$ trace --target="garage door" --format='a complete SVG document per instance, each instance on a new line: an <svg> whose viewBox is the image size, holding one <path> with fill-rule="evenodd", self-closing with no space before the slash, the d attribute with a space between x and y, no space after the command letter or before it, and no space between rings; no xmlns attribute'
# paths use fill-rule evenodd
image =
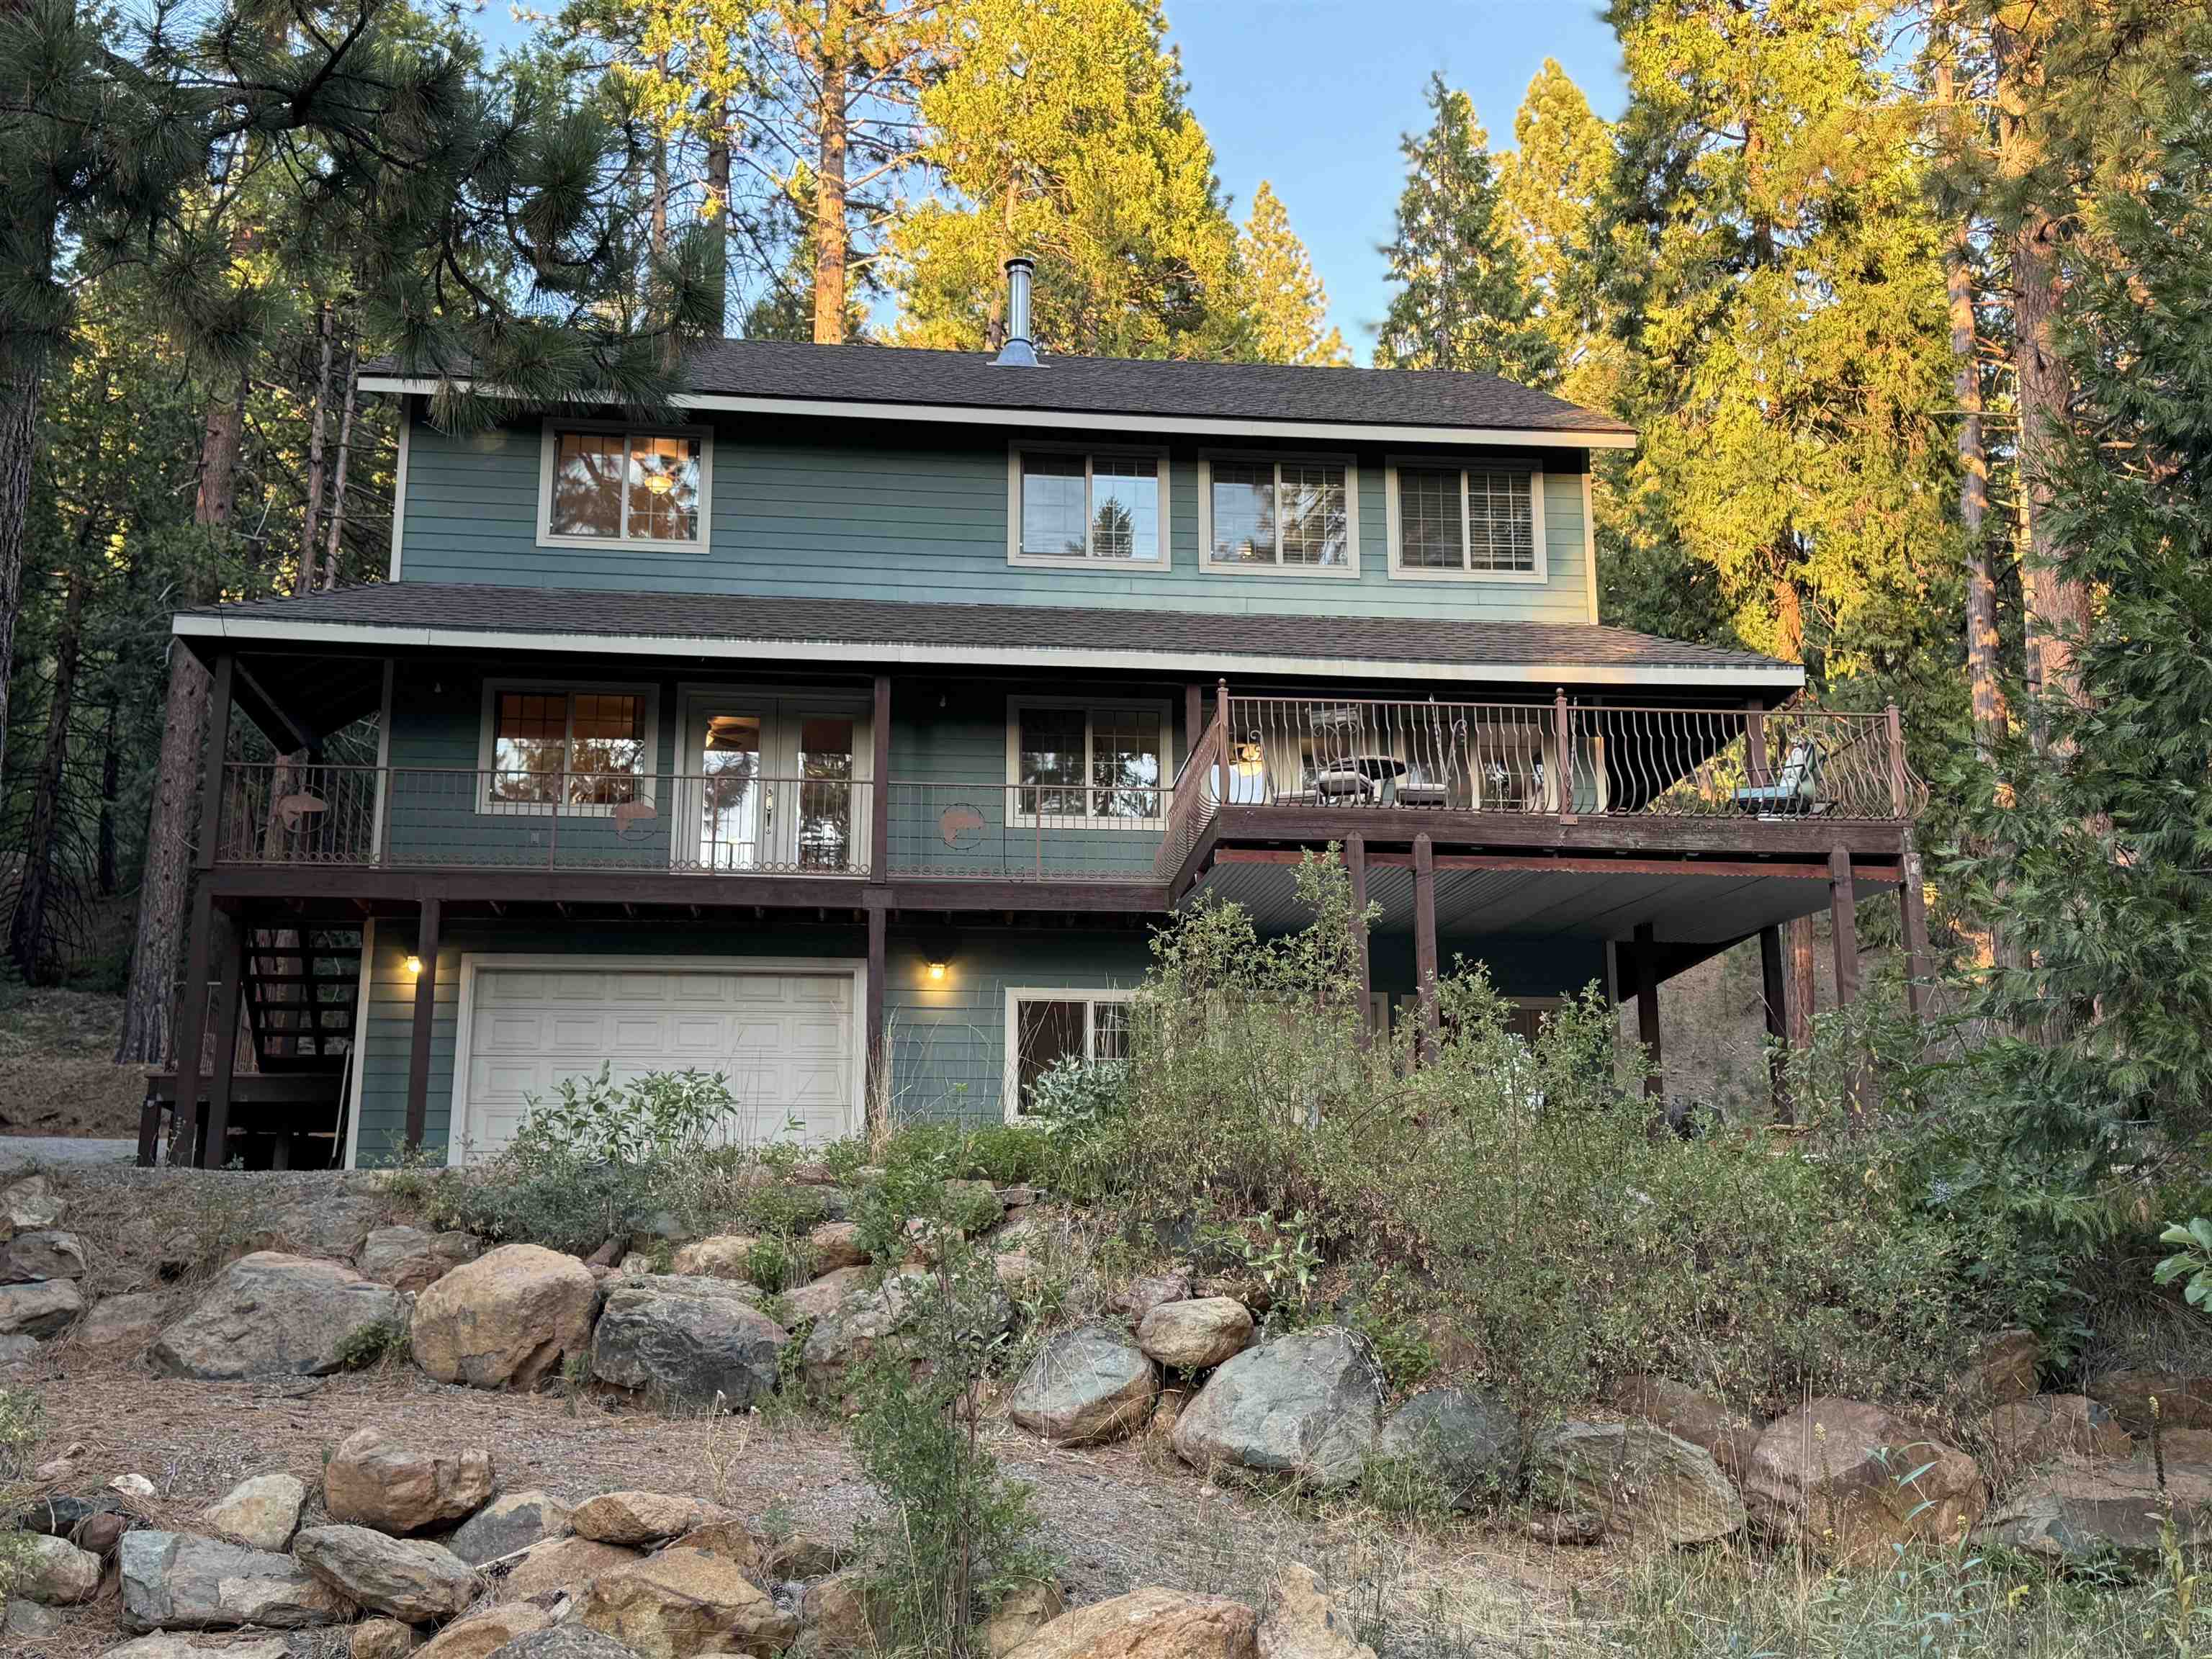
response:
<svg viewBox="0 0 2212 1659"><path fill-rule="evenodd" d="M719 1133L722 1139L749 1142L796 1135L813 1143L854 1133L855 1069L853 975L660 967L551 968L480 964L474 969L461 1121L471 1158L488 1158L510 1141L532 1097L552 1098L562 1078L592 1078L605 1062L617 1081L651 1072L690 1069L723 1073L739 1106Z"/></svg>

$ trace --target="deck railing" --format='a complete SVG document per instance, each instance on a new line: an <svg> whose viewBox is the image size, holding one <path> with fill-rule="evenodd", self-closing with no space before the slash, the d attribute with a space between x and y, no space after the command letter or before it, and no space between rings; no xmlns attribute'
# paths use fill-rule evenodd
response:
<svg viewBox="0 0 2212 1659"><path fill-rule="evenodd" d="M889 785L889 859L893 876L929 879L1143 880L1152 877L1163 828L1176 812L1173 793L1155 784L1127 781L1005 786L893 782Z"/></svg>

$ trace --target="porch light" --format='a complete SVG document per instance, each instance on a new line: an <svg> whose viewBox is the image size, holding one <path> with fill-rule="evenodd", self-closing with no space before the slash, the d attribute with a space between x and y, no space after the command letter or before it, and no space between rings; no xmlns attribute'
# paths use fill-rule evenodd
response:
<svg viewBox="0 0 2212 1659"><path fill-rule="evenodd" d="M420 957L410 955L404 959L404 966L406 972L411 975L419 975L422 970L423 964Z"/></svg>
<svg viewBox="0 0 2212 1659"><path fill-rule="evenodd" d="M949 963L942 960L933 960L926 963L926 972L927 979L933 983L941 982L946 978L949 969Z"/></svg>
<svg viewBox="0 0 2212 1659"><path fill-rule="evenodd" d="M645 486L649 493L665 496L674 489L674 479L665 472L653 472L645 478Z"/></svg>

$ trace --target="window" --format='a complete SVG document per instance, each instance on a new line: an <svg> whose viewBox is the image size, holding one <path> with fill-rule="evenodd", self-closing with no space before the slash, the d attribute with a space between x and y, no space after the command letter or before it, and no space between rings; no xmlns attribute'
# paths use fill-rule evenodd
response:
<svg viewBox="0 0 2212 1659"><path fill-rule="evenodd" d="M1164 568L1163 552L1166 541L1162 458L1153 454L1091 454L1048 451L1015 451L1009 471L1012 483L1010 562L1082 567L1095 562Z"/></svg>
<svg viewBox="0 0 2212 1659"><path fill-rule="evenodd" d="M1392 570L1395 576L1451 580L1543 581L1546 578L1544 554L1543 474L1511 469L1442 467L1425 463L1400 463L1391 468Z"/></svg>
<svg viewBox="0 0 2212 1659"><path fill-rule="evenodd" d="M1129 1006L1132 993L1125 990L1098 990L1014 988L1007 991L1006 1115L1012 1122L1030 1109L1036 1079L1053 1065L1069 1059L1091 1063L1126 1060L1129 1054Z"/></svg>
<svg viewBox="0 0 2212 1659"><path fill-rule="evenodd" d="M1200 494L1204 513L1201 562L1207 569L1263 570L1348 575L1357 574L1356 471L1344 460L1217 459L1206 461Z"/></svg>
<svg viewBox="0 0 2212 1659"><path fill-rule="evenodd" d="M1074 820L1078 828L1158 822L1164 816L1167 713L1162 705L1088 708L1078 705L1031 704L1013 708L1010 736L1010 759L1016 821Z"/></svg>
<svg viewBox="0 0 2212 1659"><path fill-rule="evenodd" d="M650 693L640 689L592 690L487 685L482 811L607 811L642 800L641 781L652 775L653 704Z"/></svg>
<svg viewBox="0 0 2212 1659"><path fill-rule="evenodd" d="M703 434L547 428L540 540L548 543L697 550L706 544L704 503L708 496L707 441Z"/></svg>

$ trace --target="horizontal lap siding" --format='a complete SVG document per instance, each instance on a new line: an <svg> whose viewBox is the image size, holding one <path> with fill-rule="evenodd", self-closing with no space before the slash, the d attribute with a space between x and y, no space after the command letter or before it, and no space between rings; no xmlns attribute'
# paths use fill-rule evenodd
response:
<svg viewBox="0 0 2212 1659"><path fill-rule="evenodd" d="M1196 443L1177 442L1170 455L1170 561L1164 572L1092 568L1063 571L1007 564L1007 454L1006 436L890 425L826 433L822 423L722 421L714 442L710 544L704 554L536 545L540 430L532 423L451 438L418 422L411 434L403 553L403 579L592 589L857 598L915 602L1014 603L1224 612L1589 620L1580 452L1519 453L1519 460L1546 465L1546 583L1395 581L1389 577L1383 447L1359 452L1360 576L1353 580L1200 570Z"/></svg>

